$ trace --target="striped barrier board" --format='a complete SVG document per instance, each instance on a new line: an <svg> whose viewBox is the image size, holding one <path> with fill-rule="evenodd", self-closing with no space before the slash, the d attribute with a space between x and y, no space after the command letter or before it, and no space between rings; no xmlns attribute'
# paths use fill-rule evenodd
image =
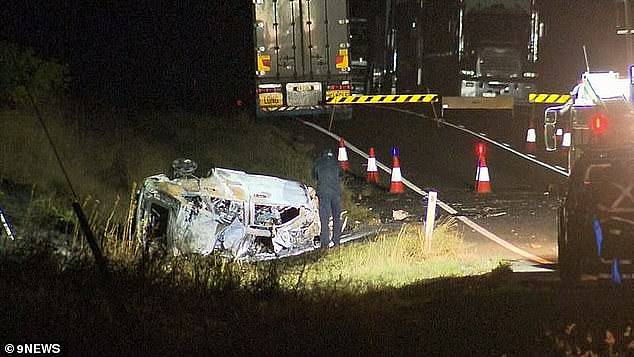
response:
<svg viewBox="0 0 634 357"><path fill-rule="evenodd" d="M529 103L544 104L565 104L571 100L571 96L567 94L561 94L539 93L529 93Z"/></svg>
<svg viewBox="0 0 634 357"><path fill-rule="evenodd" d="M439 95L435 94L404 94L400 95L397 94L393 95L365 95L343 96L336 96L327 100L327 104L333 105L342 104L348 105L349 104L381 104L404 103L428 103L439 102Z"/></svg>
<svg viewBox="0 0 634 357"><path fill-rule="evenodd" d="M306 110L322 110L326 108L323 106L317 105L319 106L306 106L302 107L298 106L291 106L269 107L265 107L259 108L263 112L284 112L289 111L287 112Z"/></svg>

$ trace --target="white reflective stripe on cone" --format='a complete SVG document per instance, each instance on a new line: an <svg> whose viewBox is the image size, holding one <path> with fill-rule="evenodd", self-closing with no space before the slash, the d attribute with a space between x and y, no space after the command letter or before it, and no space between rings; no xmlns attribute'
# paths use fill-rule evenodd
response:
<svg viewBox="0 0 634 357"><path fill-rule="evenodd" d="M368 158L367 171L372 171L370 172L378 171L376 163L376 159L374 158Z"/></svg>
<svg viewBox="0 0 634 357"><path fill-rule="evenodd" d="M348 159L347 152L345 147L340 147L338 153L338 161L348 161Z"/></svg>
<svg viewBox="0 0 634 357"><path fill-rule="evenodd" d="M563 135L563 130L562 128L558 128L557 130L556 128L556 135L559 136Z"/></svg>
<svg viewBox="0 0 634 357"><path fill-rule="evenodd" d="M478 164L476 172L475 180L478 181L480 174L480 167Z"/></svg>
<svg viewBox="0 0 634 357"><path fill-rule="evenodd" d="M570 147L571 145L571 133L569 132L567 132L563 134L562 145L561 143L562 147Z"/></svg>
<svg viewBox="0 0 634 357"><path fill-rule="evenodd" d="M490 181L488 167L481 167L479 170L480 176L479 174L478 181L482 182L486 182Z"/></svg>
<svg viewBox="0 0 634 357"><path fill-rule="evenodd" d="M401 182L402 180L401 172L400 167L397 167L392 169L392 173L391 180L393 182Z"/></svg>
<svg viewBox="0 0 634 357"><path fill-rule="evenodd" d="M534 128L530 128L527 132L526 141L532 143L536 142L536 131Z"/></svg>

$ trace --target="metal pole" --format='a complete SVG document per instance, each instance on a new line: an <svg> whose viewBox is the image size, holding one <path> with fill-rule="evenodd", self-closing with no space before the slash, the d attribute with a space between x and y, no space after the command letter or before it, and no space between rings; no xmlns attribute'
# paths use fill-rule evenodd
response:
<svg viewBox="0 0 634 357"><path fill-rule="evenodd" d="M630 21L630 11L629 0L624 0L624 13L626 32L626 37L625 35L626 43L626 60L628 65L631 63L632 53L631 30Z"/></svg>
<svg viewBox="0 0 634 357"><path fill-rule="evenodd" d="M588 62L587 50L585 45L582 46L583 49L585 62L586 68L586 72L590 73L589 60Z"/></svg>
<svg viewBox="0 0 634 357"><path fill-rule="evenodd" d="M336 105L332 105L332 110L329 124L328 131L331 131L333 122L334 121L335 111Z"/></svg>
<svg viewBox="0 0 634 357"><path fill-rule="evenodd" d="M4 213L1 207L0 208L0 222L4 228L5 231L8 236L11 240L15 240L15 231L10 221L6 215Z"/></svg>
<svg viewBox="0 0 634 357"><path fill-rule="evenodd" d="M26 92L30 100L35 113L53 151L53 153L62 172L73 197L72 207L76 214L80 225L80 227L83 232L95 259L96 264L101 274L103 279L106 283L110 283L110 276L107 267L107 263L101 251L87 219L79 202L79 198L73 186L69 176L61 159L61 157L54 143L35 100L27 86Z"/></svg>

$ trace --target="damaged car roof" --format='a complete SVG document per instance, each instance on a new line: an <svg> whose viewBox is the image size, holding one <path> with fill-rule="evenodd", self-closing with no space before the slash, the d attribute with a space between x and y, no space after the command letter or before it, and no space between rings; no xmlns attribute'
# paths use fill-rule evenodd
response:
<svg viewBox="0 0 634 357"><path fill-rule="evenodd" d="M279 205L309 204L309 199L306 194L306 186L298 182L283 179L276 177L252 174L241 171L218 168L214 170L214 176L218 178L220 182L225 182L230 186L239 186L251 196L268 202L269 203Z"/></svg>

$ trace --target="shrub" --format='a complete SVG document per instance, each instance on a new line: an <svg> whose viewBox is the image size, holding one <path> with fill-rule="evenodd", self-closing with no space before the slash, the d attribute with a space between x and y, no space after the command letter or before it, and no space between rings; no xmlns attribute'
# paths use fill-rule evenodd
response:
<svg viewBox="0 0 634 357"><path fill-rule="evenodd" d="M3 41L0 44L0 107L10 107L23 106L29 103L29 91L36 101L45 98L51 99L56 97L68 87L69 79L67 66L43 59L37 56L31 48L22 48L14 44Z"/></svg>

